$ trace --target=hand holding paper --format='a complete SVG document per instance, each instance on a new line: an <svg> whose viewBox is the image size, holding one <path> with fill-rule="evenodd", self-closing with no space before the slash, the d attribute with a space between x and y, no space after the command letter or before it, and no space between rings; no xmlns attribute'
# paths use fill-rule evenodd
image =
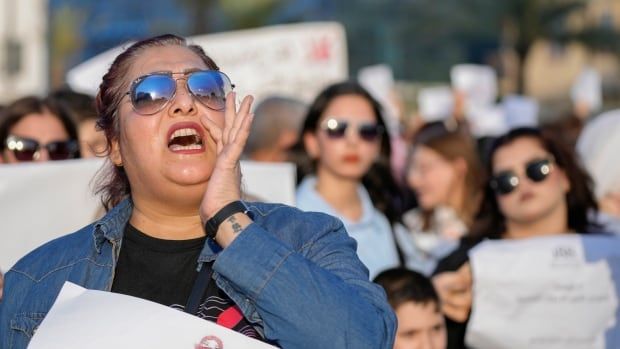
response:
<svg viewBox="0 0 620 349"><path fill-rule="evenodd" d="M439 274L433 278L433 284L438 293L441 303L442 312L451 319L458 322L464 322L467 318L471 309L472 299L472 286L471 269L469 263L467 263L455 272L446 272Z"/></svg>
<svg viewBox="0 0 620 349"><path fill-rule="evenodd" d="M612 349L620 348L620 332L618 300L620 281L620 238L607 236L567 234L563 236L527 239L516 241L485 241L470 252L470 260L474 274L474 305L467 329L466 342L469 346L481 349L489 348L498 349L510 348L547 349Z"/></svg>

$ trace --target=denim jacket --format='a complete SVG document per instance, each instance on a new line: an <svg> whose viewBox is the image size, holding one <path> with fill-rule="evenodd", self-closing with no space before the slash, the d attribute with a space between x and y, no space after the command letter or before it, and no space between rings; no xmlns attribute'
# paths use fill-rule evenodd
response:
<svg viewBox="0 0 620 349"><path fill-rule="evenodd" d="M204 262L215 260L213 276L217 284L241 309L245 316L269 340L283 348L392 348L396 327L396 319L380 287L368 281L367 271L356 255L355 241L349 237L341 222L330 216L317 213L307 213L282 205L258 203L248 203L253 222L223 251L214 243L207 243L199 257L197 268ZM90 289L110 291L121 246L124 228L130 218L133 206L128 198L119 204L100 220L74 233L49 242L24 257L5 274L4 299L0 303L0 349L25 348L40 323L51 307L64 282L69 281Z"/></svg>

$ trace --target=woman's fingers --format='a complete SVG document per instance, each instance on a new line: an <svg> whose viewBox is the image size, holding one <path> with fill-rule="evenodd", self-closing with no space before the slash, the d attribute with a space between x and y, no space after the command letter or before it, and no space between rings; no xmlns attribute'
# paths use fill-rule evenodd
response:
<svg viewBox="0 0 620 349"><path fill-rule="evenodd" d="M445 316L453 320L454 321L462 323L466 321L469 315L469 308L461 308L455 307L448 305L442 305L441 309Z"/></svg>
<svg viewBox="0 0 620 349"><path fill-rule="evenodd" d="M442 312L448 317L456 321L462 322L466 320L471 308L472 298L471 270L469 264L466 264L455 272L447 272L436 275L432 280L440 299Z"/></svg>
<svg viewBox="0 0 620 349"><path fill-rule="evenodd" d="M226 100L226 107L224 115L224 127L222 133L222 140L224 144L228 143L230 133L235 119L237 115L236 106L236 92L232 91L227 94Z"/></svg>
<svg viewBox="0 0 620 349"><path fill-rule="evenodd" d="M445 301L446 305L452 306L458 308L469 308L471 305L471 290L467 290L459 292L449 292L446 294Z"/></svg>
<svg viewBox="0 0 620 349"><path fill-rule="evenodd" d="M223 147L238 140L242 141L242 148L248 138L252 117L250 111L253 101L253 97L249 95L244 98L237 112L234 100L236 96L234 92L230 92L227 96L226 103L226 109L224 115L224 123L223 128L207 116L202 117L203 124L208 128L212 136L218 145L218 152Z"/></svg>
<svg viewBox="0 0 620 349"><path fill-rule="evenodd" d="M432 281L438 293L451 292L457 292L466 290L470 284L464 279L462 275L457 272L444 272L433 277Z"/></svg>
<svg viewBox="0 0 620 349"><path fill-rule="evenodd" d="M251 105L253 101L253 97L249 95L244 98L237 112L234 100L236 99L236 94L231 91L227 97L224 125L224 128L222 134L222 140L225 145L231 142L235 139L240 127L250 111Z"/></svg>
<svg viewBox="0 0 620 349"><path fill-rule="evenodd" d="M222 139L223 135L223 131L218 124L213 121L209 118L205 116L201 118L202 121L209 131L210 134L216 143L217 150L218 154L220 152L223 145L223 141Z"/></svg>
<svg viewBox="0 0 620 349"><path fill-rule="evenodd" d="M244 123L248 118L250 114L250 110L253 100L253 96L247 95L243 100L235 118L230 132L228 142L234 142Z"/></svg>
<svg viewBox="0 0 620 349"><path fill-rule="evenodd" d="M469 262L467 262L457 270L457 274L460 275L462 280L470 286L471 286L472 280L472 274L471 267Z"/></svg>

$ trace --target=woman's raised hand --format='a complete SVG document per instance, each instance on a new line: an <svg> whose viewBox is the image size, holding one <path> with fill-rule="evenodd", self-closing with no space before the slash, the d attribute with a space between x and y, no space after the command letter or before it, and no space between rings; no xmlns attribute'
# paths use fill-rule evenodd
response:
<svg viewBox="0 0 620 349"><path fill-rule="evenodd" d="M217 156L214 168L200 208L200 215L204 222L214 215L227 204L241 198L241 186L240 158L249 134L253 116L250 112L253 96L245 96L237 112L235 102L236 96L235 92L231 92L227 95L224 125L223 128L206 116L201 117L202 123L208 128L211 135L215 139Z"/></svg>

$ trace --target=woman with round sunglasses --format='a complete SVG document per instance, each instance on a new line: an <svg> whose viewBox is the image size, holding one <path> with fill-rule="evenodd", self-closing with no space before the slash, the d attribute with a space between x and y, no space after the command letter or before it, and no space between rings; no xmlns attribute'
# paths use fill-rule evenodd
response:
<svg viewBox="0 0 620 349"><path fill-rule="evenodd" d="M3 116L0 120L0 153L4 163L39 162L54 160L65 160L79 157L79 148L77 140L78 135L76 125L69 112L53 99L49 98L42 99L34 96L27 96L19 99L10 104L3 112Z"/></svg>
<svg viewBox="0 0 620 349"><path fill-rule="evenodd" d="M584 234L601 232L601 228L590 219L597 209L589 176L579 164L573 151L544 132L531 128L518 128L495 140L491 147L487 167L490 179L487 184L481 209L469 234L462 239L459 248L439 262L433 281L442 301L442 310L446 316L449 338L449 348L463 348L466 327L472 303L472 279L468 259L468 251L484 239L517 239L564 234Z"/></svg>
<svg viewBox="0 0 620 349"><path fill-rule="evenodd" d="M482 169L474 141L468 133L461 129L450 129L442 122L434 122L425 125L416 133L410 153L405 176L409 187L415 194L419 206L404 213L402 220L404 229L396 229L396 236L406 258L407 267L429 275L433 272L439 260L453 251L458 245L460 238L468 232L478 211L482 196L483 180Z"/></svg>
<svg viewBox="0 0 620 349"><path fill-rule="evenodd" d="M299 185L296 195L297 205L301 210L325 212L342 220L349 235L357 241L357 253L368 269L371 279L383 270L399 265L400 260L388 217L395 218L397 214L393 206L391 193L395 193L396 185L389 171L390 145L385 123L382 117L380 105L358 82L348 81L329 86L318 95L310 106L302 128L300 139L311 161L311 169L301 169L307 174Z"/></svg>
<svg viewBox="0 0 620 349"><path fill-rule="evenodd" d="M46 244L23 258L5 274L4 298L0 305L0 348L24 348L51 306L64 282L70 281L88 288L127 294L170 306L283 348L387 348L392 346L395 329L395 317L379 287L369 282L364 267L355 254L355 244L338 221L326 215L303 212L283 205L241 202L239 159L250 129L252 97L246 96L237 110L230 80L201 49L174 35L163 35L134 43L116 58L103 78L97 97L98 125L105 133L108 143L109 171L100 178L100 188L108 213L101 219L77 232ZM108 335L104 329L95 337Z"/></svg>

